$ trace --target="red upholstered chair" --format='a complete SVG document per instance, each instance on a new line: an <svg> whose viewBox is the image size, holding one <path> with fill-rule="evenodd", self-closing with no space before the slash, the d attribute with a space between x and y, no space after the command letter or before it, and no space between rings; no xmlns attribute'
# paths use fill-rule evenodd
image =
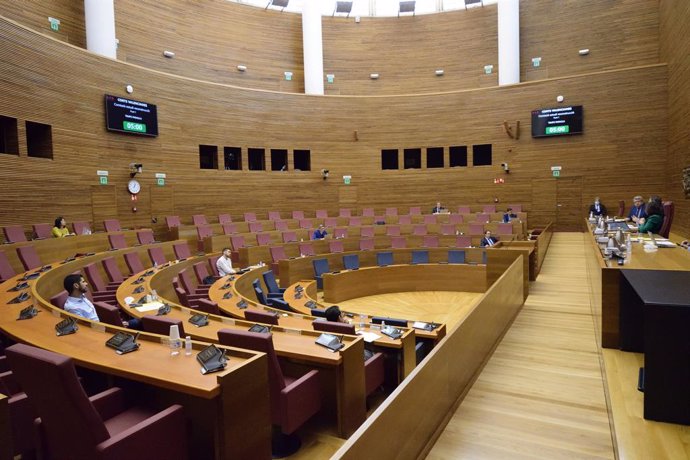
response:
<svg viewBox="0 0 690 460"><path fill-rule="evenodd" d="M507 206L511 208L513 212L522 212L522 204L510 204Z"/></svg>
<svg viewBox="0 0 690 460"><path fill-rule="evenodd" d="M667 201L663 203L664 217L662 225L659 233L662 237L667 238L669 237L670 230L673 220L675 207L673 201Z"/></svg>
<svg viewBox="0 0 690 460"><path fill-rule="evenodd" d="M210 272L208 270L208 264L205 262L198 262L193 265L193 269L198 283L200 285L205 285L204 280L211 276Z"/></svg>
<svg viewBox="0 0 690 460"><path fill-rule="evenodd" d="M40 223L38 224L33 224L32 227L33 231L34 239L46 239L52 237L52 225L48 223Z"/></svg>
<svg viewBox="0 0 690 460"><path fill-rule="evenodd" d="M257 221L257 218L256 213L252 212L245 212L244 215L244 221L248 223L252 223Z"/></svg>
<svg viewBox="0 0 690 460"><path fill-rule="evenodd" d="M218 220L219 224L231 223L232 221L232 219L230 215L228 214L219 214L218 216Z"/></svg>
<svg viewBox="0 0 690 460"><path fill-rule="evenodd" d="M454 225L461 224L464 222L464 218L463 217L461 214L451 214L449 217L449 223Z"/></svg>
<svg viewBox="0 0 690 460"><path fill-rule="evenodd" d="M151 229L145 229L136 232L137 238L140 244L144 245L149 244L155 243L155 240L153 232Z"/></svg>
<svg viewBox="0 0 690 460"><path fill-rule="evenodd" d="M272 312L265 311L261 310L253 310L247 309L244 313L245 319L248 321L256 322L264 324L277 325L279 324L279 314Z"/></svg>
<svg viewBox="0 0 690 460"><path fill-rule="evenodd" d="M50 298L50 303L54 306L58 308L63 309L68 296L68 295L67 291L63 290L58 293L54 295Z"/></svg>
<svg viewBox="0 0 690 460"><path fill-rule="evenodd" d="M415 235L422 236L427 234L427 228L425 224L421 224L419 225L415 225L413 229L413 234Z"/></svg>
<svg viewBox="0 0 690 460"><path fill-rule="evenodd" d="M363 238L373 238L374 236L374 227L370 226L363 226L365 227L360 227L360 237Z"/></svg>
<svg viewBox="0 0 690 460"><path fill-rule="evenodd" d="M398 224L401 225L408 225L412 223L412 219L410 215L400 215L398 219Z"/></svg>
<svg viewBox="0 0 690 460"><path fill-rule="evenodd" d="M224 223L222 224L223 234L226 235L230 235L236 233L238 233L237 224L233 223Z"/></svg>
<svg viewBox="0 0 690 460"><path fill-rule="evenodd" d="M423 219L424 224L427 225L432 224L436 224L437 222L437 215L432 215L425 215Z"/></svg>
<svg viewBox="0 0 690 460"><path fill-rule="evenodd" d="M362 211L362 216L365 217L373 217L375 216L375 212L373 208L364 208Z"/></svg>
<svg viewBox="0 0 690 460"><path fill-rule="evenodd" d="M256 236L257 245L262 246L266 246L270 244L271 242L271 235L268 233L257 233Z"/></svg>
<svg viewBox="0 0 690 460"><path fill-rule="evenodd" d="M248 228L249 232L255 233L262 232L263 230L263 226L261 222L249 222L248 224Z"/></svg>
<svg viewBox="0 0 690 460"><path fill-rule="evenodd" d="M271 270L278 275L279 272L279 261L288 259L288 257L283 246L274 246L269 248L269 250L272 260Z"/></svg>
<svg viewBox="0 0 690 460"><path fill-rule="evenodd" d="M281 234L282 241L285 243L294 242L298 241L297 240L296 231L286 231Z"/></svg>
<svg viewBox="0 0 690 460"><path fill-rule="evenodd" d="M187 294L184 289L178 286L174 288L178 298L180 304L190 308L199 309L199 305L202 300L207 299L207 295L203 294L199 295L191 294Z"/></svg>
<svg viewBox="0 0 690 460"><path fill-rule="evenodd" d="M13 373L9 369L9 365L5 364L6 369L0 369L0 392L8 397L9 422L11 430L11 437L12 455L8 458L16 458L21 455L22 459L27 458L29 459L38 458L36 454L40 443L39 438L34 421L37 417L36 410L32 407L27 395L21 389ZM6 357L2 355L1 359L4 363L7 361Z"/></svg>
<svg viewBox="0 0 690 460"><path fill-rule="evenodd" d="M286 231L289 229L288 224L286 221L282 220L276 220L272 222L274 222L275 230L278 231Z"/></svg>
<svg viewBox="0 0 690 460"><path fill-rule="evenodd" d="M318 370L312 370L297 378L285 375L282 370L273 345L272 335L268 333L256 333L240 330L222 329L217 332L220 344L263 352L267 354L268 364L271 416L273 424L279 426L283 435L290 435L321 409L321 396ZM294 437L288 440L284 436L273 439L273 457L289 455L299 449L300 441Z"/></svg>
<svg viewBox="0 0 690 460"><path fill-rule="evenodd" d="M316 255L315 251L312 244L310 243L300 243L299 246L300 254L304 256L312 256Z"/></svg>
<svg viewBox="0 0 690 460"><path fill-rule="evenodd" d="M124 254L125 263L130 271L130 275L141 272L145 269L137 252L132 252Z"/></svg>
<svg viewBox="0 0 690 460"><path fill-rule="evenodd" d="M435 248L439 247L439 239L437 235L425 235L423 239L422 246L422 247L429 248Z"/></svg>
<svg viewBox="0 0 690 460"><path fill-rule="evenodd" d="M16 344L5 350L17 380L27 395L41 420L41 429L45 451L50 453L51 458L109 459L141 457L154 452L157 458L174 459L187 459L187 443L186 422L182 406L174 405L158 413L141 407L127 409L124 405L125 395L119 388L112 388L90 398L86 394L80 384L71 358L23 344Z"/></svg>
<svg viewBox="0 0 690 460"><path fill-rule="evenodd" d="M73 231L76 235L81 235L90 234L92 231L91 227L89 222L85 221L76 221L72 223Z"/></svg>
<svg viewBox="0 0 690 460"><path fill-rule="evenodd" d="M268 220L273 221L281 220L281 216L279 211L268 211Z"/></svg>
<svg viewBox="0 0 690 460"><path fill-rule="evenodd" d="M201 241L206 238L211 237L213 234L213 230L211 226L209 225L201 225L196 227L198 240Z"/></svg>
<svg viewBox="0 0 690 460"><path fill-rule="evenodd" d="M332 240L330 241L329 242L329 252L334 253L340 253L344 252L344 246L342 241L336 241Z"/></svg>
<svg viewBox="0 0 690 460"><path fill-rule="evenodd" d="M216 302L206 298L200 298L197 302L194 308L202 312L216 315L220 315L221 312Z"/></svg>
<svg viewBox="0 0 690 460"><path fill-rule="evenodd" d="M5 242L10 243L23 242L27 241L26 235L22 226L18 225L10 225L12 226L7 226L3 228L4 238L5 236Z"/></svg>
<svg viewBox="0 0 690 460"><path fill-rule="evenodd" d="M108 239L111 247L111 249L124 249L128 247L125 238L124 234L120 233L115 233L117 234L112 234L108 235Z"/></svg>
<svg viewBox="0 0 690 460"><path fill-rule="evenodd" d="M393 207L388 207L390 208L386 208L385 216L397 216L398 214L398 209Z"/></svg>
<svg viewBox="0 0 690 460"><path fill-rule="evenodd" d="M313 223L311 219L303 219L299 220L299 227L302 229L309 229L313 228Z"/></svg>
<svg viewBox="0 0 690 460"><path fill-rule="evenodd" d="M490 222L490 215L486 213L477 213L475 217L475 222L480 223L486 223Z"/></svg>
<svg viewBox="0 0 690 460"><path fill-rule="evenodd" d="M483 205L483 213L489 213L487 214L496 213L496 206L494 205Z"/></svg>
<svg viewBox="0 0 690 460"><path fill-rule="evenodd" d="M512 235L513 231L513 225L510 223L500 223L497 225L497 229L496 233L500 235Z"/></svg>
<svg viewBox="0 0 690 460"><path fill-rule="evenodd" d="M372 239L360 239L359 244L359 249L362 250L373 250L375 246L374 244L374 240Z"/></svg>
<svg viewBox="0 0 690 460"><path fill-rule="evenodd" d="M206 286L200 285L196 282L196 275L192 278L191 271L187 267L178 273L178 280L180 284L180 287L182 287L188 295L202 295L207 296L210 286Z"/></svg>
<svg viewBox="0 0 690 460"><path fill-rule="evenodd" d="M456 238L455 247L461 248L466 247L471 247L472 244L471 237L467 236L457 236Z"/></svg>
<svg viewBox="0 0 690 460"><path fill-rule="evenodd" d="M458 206L458 214L471 214L470 206L460 205L462 206Z"/></svg>
<svg viewBox="0 0 690 460"><path fill-rule="evenodd" d="M365 362L365 387L367 396L383 385L385 373L384 364L384 354L377 352ZM354 325L350 324L320 320L312 321L313 330L332 333L340 335L344 334L349 335L356 335L355 329Z"/></svg>
<svg viewBox="0 0 690 460"><path fill-rule="evenodd" d="M166 316L146 315L142 317L142 326L144 331L162 335L169 336L170 330L170 326L177 325L181 337L185 337L184 324L181 320L170 318Z"/></svg>
<svg viewBox="0 0 690 460"><path fill-rule="evenodd" d="M361 226L362 220L360 217L350 217L348 223L349 226Z"/></svg>
<svg viewBox="0 0 690 460"><path fill-rule="evenodd" d="M410 206L408 215L421 215L421 207L411 207Z"/></svg>
<svg viewBox="0 0 690 460"><path fill-rule="evenodd" d="M230 239L232 248L234 251L238 251L241 248L247 247L246 244L244 236L238 235L236 236L231 236Z"/></svg>
<svg viewBox="0 0 690 460"><path fill-rule="evenodd" d="M176 227L180 227L181 223L179 216L166 216L165 218L166 224L169 230L170 229Z"/></svg>
<svg viewBox="0 0 690 460"><path fill-rule="evenodd" d="M100 321L101 322L116 326L123 327L122 318L120 315L120 309L110 303L103 301L94 301L93 304L97 314Z"/></svg>
<svg viewBox="0 0 690 460"><path fill-rule="evenodd" d="M297 220L301 220L305 218L304 212L300 210L294 210L296 211L292 211L292 219Z"/></svg>
<svg viewBox="0 0 690 460"><path fill-rule="evenodd" d="M483 223L471 223L469 224L468 225L468 231L470 235L483 235L485 232Z"/></svg>
<svg viewBox="0 0 690 460"><path fill-rule="evenodd" d="M193 225L198 226L203 225L207 225L208 223L205 215L193 215L192 218Z"/></svg>
<svg viewBox="0 0 690 460"><path fill-rule="evenodd" d="M618 211L616 216L620 217L624 217L626 216L625 211L625 202L624 200L620 200L619 202Z"/></svg>
<svg viewBox="0 0 690 460"><path fill-rule="evenodd" d="M27 246L23 246L16 249L18 256L25 270L27 271L42 267L42 262L35 249L34 246L29 245Z"/></svg>
<svg viewBox="0 0 690 460"><path fill-rule="evenodd" d="M83 266L83 270L86 278L91 287L91 291L94 296L104 296L113 297L119 285L110 285L106 284L101 275L95 262L93 262Z"/></svg>
<svg viewBox="0 0 690 460"><path fill-rule="evenodd" d="M211 256L208 260L209 265L211 269L211 272L216 279L220 278L220 275L217 268L217 260L218 260L220 256Z"/></svg>
<svg viewBox="0 0 690 460"><path fill-rule="evenodd" d="M337 239L343 238L347 238L348 233L348 229L346 228L335 228L334 231L334 238L339 238Z"/></svg>
<svg viewBox="0 0 690 460"><path fill-rule="evenodd" d="M157 266L163 265L168 262L161 247L153 247L148 249L148 253L151 261L154 266L159 265Z"/></svg>
<svg viewBox="0 0 690 460"><path fill-rule="evenodd" d="M347 218L351 217L351 209L347 208L340 208L339 211L339 217L347 217Z"/></svg>
<svg viewBox="0 0 690 460"><path fill-rule="evenodd" d="M115 219L107 219L103 221L104 228L106 232L120 232L122 229L119 220Z"/></svg>
<svg viewBox="0 0 690 460"><path fill-rule="evenodd" d="M406 243L406 238L401 236L395 236L391 237L391 248L406 248L407 244Z"/></svg>
<svg viewBox="0 0 690 460"><path fill-rule="evenodd" d="M4 251L0 251L0 282L3 282L15 276L16 274L7 257Z"/></svg>
<svg viewBox="0 0 690 460"><path fill-rule="evenodd" d="M326 217L324 220L324 226L328 228L332 228L336 226L337 224L337 218L333 217Z"/></svg>
<svg viewBox="0 0 690 460"><path fill-rule="evenodd" d="M185 242L173 243L173 251L177 260L183 260L191 257L191 252L188 243Z"/></svg>
<svg viewBox="0 0 690 460"><path fill-rule="evenodd" d="M451 235L455 234L456 230L455 224L441 224L440 229L440 233L443 235Z"/></svg>
<svg viewBox="0 0 690 460"><path fill-rule="evenodd" d="M320 219L324 219L328 217L328 211L326 210L320 209L322 210L316 210L315 215L315 217Z"/></svg>
<svg viewBox="0 0 690 460"><path fill-rule="evenodd" d="M391 236L399 236L401 235L401 231L399 226L397 225L390 225L386 227L386 235Z"/></svg>

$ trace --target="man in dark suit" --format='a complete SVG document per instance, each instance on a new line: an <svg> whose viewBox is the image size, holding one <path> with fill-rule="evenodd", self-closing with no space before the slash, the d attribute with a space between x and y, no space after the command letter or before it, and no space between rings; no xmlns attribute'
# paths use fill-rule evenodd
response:
<svg viewBox="0 0 690 460"><path fill-rule="evenodd" d="M480 246L483 247L489 247L493 246L498 242L498 238L494 237L491 235L491 231L487 230L485 233L484 237L480 240Z"/></svg>
<svg viewBox="0 0 690 460"><path fill-rule="evenodd" d="M590 215L597 216L605 216L607 215L607 211L606 206L601 203L599 197L595 197L594 202L590 207L589 211Z"/></svg>

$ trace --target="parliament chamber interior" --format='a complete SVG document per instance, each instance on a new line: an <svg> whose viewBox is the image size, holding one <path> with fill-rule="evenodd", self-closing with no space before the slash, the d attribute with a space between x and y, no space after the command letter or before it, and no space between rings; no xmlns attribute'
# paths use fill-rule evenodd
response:
<svg viewBox="0 0 690 460"><path fill-rule="evenodd" d="M441 1L187 0L0 0L0 373L0 460L41 458L320 459L690 458L690 287L690 133L690 2L683 0L447 0Z"/></svg>

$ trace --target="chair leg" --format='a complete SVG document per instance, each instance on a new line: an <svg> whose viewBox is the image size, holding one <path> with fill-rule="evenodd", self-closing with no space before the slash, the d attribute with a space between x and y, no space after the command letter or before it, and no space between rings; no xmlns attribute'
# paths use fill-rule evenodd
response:
<svg viewBox="0 0 690 460"><path fill-rule="evenodd" d="M274 459L287 457L293 454L299 450L301 446L301 439L294 433L289 435L282 432L280 428L281 427L273 426L272 437L272 457Z"/></svg>

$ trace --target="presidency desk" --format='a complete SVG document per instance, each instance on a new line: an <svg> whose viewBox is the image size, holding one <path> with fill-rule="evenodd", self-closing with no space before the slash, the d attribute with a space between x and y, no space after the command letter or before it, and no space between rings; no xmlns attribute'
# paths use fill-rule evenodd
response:
<svg viewBox="0 0 690 460"><path fill-rule="evenodd" d="M118 355L104 344L119 328L81 319L54 307L37 292L36 286L52 275L49 270L34 281L29 281L31 298L21 303L7 304L19 293L7 290L16 285L23 274L0 285L0 330L14 340L50 350L73 358L77 365L132 382L138 382L132 395L142 403L158 408L166 407L173 402L184 406L189 428L191 458L209 459L248 458L271 458L271 432L268 399L267 359L264 354L227 347L229 359L227 368L220 373L203 375L194 356L205 344L194 343L194 355L172 357L167 344L158 336L144 333L139 336L141 347L138 351L124 355ZM53 326L66 317L78 318L79 329L75 334L57 337ZM33 319L17 321L20 310L33 304L41 312ZM0 439L1 444L9 443L9 440ZM125 382L120 382L126 386L133 386Z"/></svg>
<svg viewBox="0 0 690 460"><path fill-rule="evenodd" d="M621 297L621 348L644 352L644 418L652 420L690 425L690 271L622 270Z"/></svg>

